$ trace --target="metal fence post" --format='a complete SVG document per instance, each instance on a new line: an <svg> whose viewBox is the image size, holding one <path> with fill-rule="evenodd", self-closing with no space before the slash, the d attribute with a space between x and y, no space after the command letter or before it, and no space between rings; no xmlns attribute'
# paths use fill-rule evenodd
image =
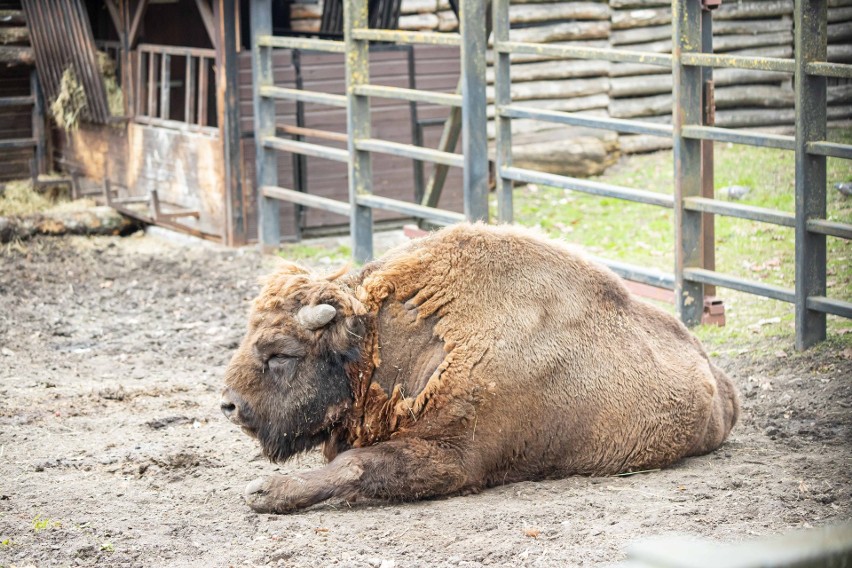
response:
<svg viewBox="0 0 852 568"><path fill-rule="evenodd" d="M347 124L349 159L349 194L351 207L350 230L353 243L353 256L356 261L365 262L373 258L372 209L358 204L357 199L359 195L372 193L372 171L370 151L358 150L355 144L356 140L370 138L371 131L370 120L370 97L355 94L355 87L369 84L369 41L353 38L353 29L363 29L368 27L368 4L366 0L344 0L344 32L346 48L346 74Z"/></svg>
<svg viewBox="0 0 852 568"><path fill-rule="evenodd" d="M675 240L675 296L677 311L682 321L689 326L700 323L703 311L703 284L684 279L684 268L701 268L702 254L701 244L702 232L702 213L685 209L684 198L701 196L701 140L683 137L682 129L686 125L700 125L702 113L702 73L700 67L684 65L681 59L683 53L700 52L702 44L701 31L701 3L695 0L673 0L673 104L674 182L675 199L674 208Z"/></svg>
<svg viewBox="0 0 852 568"><path fill-rule="evenodd" d="M499 109L511 104L511 93L510 54L495 50L495 99L494 104L496 109L495 116L496 132L495 147L495 169L497 188L498 214L498 221L505 223L513 223L513 181L505 178L501 175L501 168L512 166L512 143L511 118L502 115ZM509 0L493 0L493 17L494 43L495 47L501 42L508 41L510 25L509 16Z"/></svg>
<svg viewBox="0 0 852 568"><path fill-rule="evenodd" d="M802 350L826 338L826 314L807 309L807 299L811 296L826 296L826 235L807 231L807 220L826 218L826 156L807 153L808 142L826 140L826 77L808 74L806 68L809 62L825 61L827 54L827 0L795 0L795 97L796 119L795 162L795 200L796 212L795 243L796 274L795 281L796 348Z"/></svg>
<svg viewBox="0 0 852 568"><path fill-rule="evenodd" d="M485 0L462 0L460 7L462 82L462 147L464 158L464 209L466 217L470 220L488 220L488 165L487 142L486 87L486 23L487 13Z"/></svg>
<svg viewBox="0 0 852 568"><path fill-rule="evenodd" d="M253 84L255 145L256 155L256 195L259 219L258 239L263 250L278 248L280 244L280 209L278 200L265 197L261 189L264 186L277 186L277 161L274 149L266 148L263 143L264 139L275 135L275 127L276 117L274 100L260 96L260 87L274 85L271 47L261 47L258 43L258 37L265 35L272 35L272 0L252 0L251 7L252 63L254 79Z"/></svg>

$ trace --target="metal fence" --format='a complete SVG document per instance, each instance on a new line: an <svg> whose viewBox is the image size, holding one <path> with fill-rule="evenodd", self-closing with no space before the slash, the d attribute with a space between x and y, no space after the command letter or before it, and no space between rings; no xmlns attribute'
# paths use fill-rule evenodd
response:
<svg viewBox="0 0 852 568"><path fill-rule="evenodd" d="M795 0L795 59L713 55L711 10L719 0L673 0L673 54L510 41L509 32L509 0L463 0L460 11L461 35L368 29L367 0L347 0L344 7L344 41L272 37L270 21L271 0L253 0L252 21L260 240L264 247L276 247L280 240L278 199L349 215L356 261L372 258L372 209L385 209L438 223L488 219L485 70L488 11L492 11L495 64L495 143L498 221L512 222L512 189L515 182L535 183L674 209L676 235L674 272L666 273L624 263L599 259L626 279L673 290L680 319L691 325L701 321L706 287L720 286L796 304L796 348L805 348L825 338L827 312L852 319L852 303L826 297L826 236L852 239L852 225L826 221L826 156L852 159L852 146L826 141L826 77L852 77L852 65L827 63L827 0ZM530 54L569 59L594 59L655 65L674 70L673 125L535 109L511 103L511 54ZM623 132L673 137L675 190L672 195L512 167L511 119L528 119ZM729 67L791 73L796 84L796 136L749 133L713 127L712 68ZM714 200L712 194L712 140L792 150L796 152L796 214ZM779 287L713 271L713 215L723 215L795 228L796 289ZM461 95L371 85L369 81L369 42L460 46L462 63ZM464 214L372 195L371 155L375 151L464 169ZM462 154L458 154L371 138L369 97L386 97L462 108ZM271 52L275 47L346 53L346 96L275 87L272 78ZM276 98L346 107L348 151L275 136L275 103ZM276 150L342 161L348 164L350 196L348 204L277 186Z"/></svg>

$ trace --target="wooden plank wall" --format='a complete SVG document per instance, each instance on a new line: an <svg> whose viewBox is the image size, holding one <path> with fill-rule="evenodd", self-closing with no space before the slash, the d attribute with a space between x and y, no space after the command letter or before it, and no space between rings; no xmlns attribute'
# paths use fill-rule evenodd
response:
<svg viewBox="0 0 852 568"><path fill-rule="evenodd" d="M250 54L244 51L240 56L240 109L246 194L246 220L249 235L254 238L256 234L256 220L253 130ZM417 88L446 92L454 92L459 78L459 58L457 49L434 46L415 47ZM375 154L373 165L375 194L412 201L414 197L413 165L411 160ZM329 93L344 93L345 80L343 55L334 54L301 53L301 59L304 88ZM407 102L373 99L373 137L411 144L410 110ZM346 164L311 158L307 158L309 193L344 201L348 199ZM371 81L375 84L408 87L407 53L403 51L382 51L371 54ZM305 108L307 127L332 131L345 134L345 109L307 104ZM347 226L348 218L315 209L305 209L305 228L312 229ZM456 211L462 211L461 173L452 169L439 206ZM275 53L274 68L276 85L296 87L290 51L280 50ZM279 185L294 189L291 154L279 153ZM295 103L279 102L277 108L278 123L295 125ZM292 205L282 204L282 236L295 235ZM430 105L419 105L418 112L421 119L447 117L447 109ZM424 145L436 149L443 126L439 125L424 128ZM377 211L374 218L380 221L399 217L393 214ZM344 148L345 144L312 139L308 141ZM425 169L428 178L428 164Z"/></svg>
<svg viewBox="0 0 852 568"><path fill-rule="evenodd" d="M33 136L32 111L31 105L0 107L0 139L10 139L29 138ZM0 181L5 181L30 177L30 162L34 157L33 148L3 150L0 160ZM30 95L30 75L32 68L28 66L4 67L0 72L0 97L25 97Z"/></svg>

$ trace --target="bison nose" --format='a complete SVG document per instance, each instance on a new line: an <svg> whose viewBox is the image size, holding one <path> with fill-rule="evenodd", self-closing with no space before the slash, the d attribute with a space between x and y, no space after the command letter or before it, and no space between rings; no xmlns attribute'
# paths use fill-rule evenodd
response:
<svg viewBox="0 0 852 568"><path fill-rule="evenodd" d="M220 407L223 413L228 420L234 422L238 417L237 406L234 396L230 389L226 389L222 394L222 398L220 403Z"/></svg>
<svg viewBox="0 0 852 568"><path fill-rule="evenodd" d="M226 418L227 417L230 421L236 410L236 405L232 402L226 400L222 400L220 407L222 411Z"/></svg>

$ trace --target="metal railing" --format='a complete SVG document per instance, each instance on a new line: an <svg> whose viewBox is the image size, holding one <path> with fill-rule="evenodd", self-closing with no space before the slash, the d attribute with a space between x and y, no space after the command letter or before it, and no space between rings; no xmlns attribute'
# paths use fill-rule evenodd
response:
<svg viewBox="0 0 852 568"><path fill-rule="evenodd" d="M215 75L213 71L216 57L215 50L208 49L141 44L137 48L135 108L135 120L142 123L188 130L203 130L216 127ZM179 103L173 108L172 102Z"/></svg>
<svg viewBox="0 0 852 568"><path fill-rule="evenodd" d="M509 39L509 0L492 0L494 65L495 147L498 217L501 222L513 221L512 191L515 182L537 183L675 210L675 264L673 272L666 273L617 261L598 259L626 279L674 290L678 315L690 326L701 321L706 287L719 286L796 304L796 348L803 349L826 337L826 313L852 318L852 303L826 297L826 236L852 239L852 225L826 221L826 156L852 158L852 146L826 141L826 77L852 77L852 66L826 62L827 0L796 0L795 15L796 42L795 60L712 54L712 14L695 0L673 0L673 54L521 42ZM439 223L488 218L485 71L485 0L464 0L460 14L461 34L367 30L367 0L348 0L345 4L344 42L272 37L267 17L271 0L253 1L256 124L261 244L274 247L280 242L278 199L349 215L355 260L362 261L372 258L372 208L384 209ZM674 71L673 125L535 109L511 103L511 54L535 54L553 58L588 59L656 65ZM518 118L673 138L675 187L672 195L513 167L511 120ZM796 136L786 136L737 131L714 127L707 83L718 66L792 73L796 88ZM715 200L712 194L711 140L791 150L796 153L796 214ZM792 290L714 271L713 216L722 215L795 228L796 286ZM368 53L370 41L415 44L460 46L462 63L461 96L370 85ZM371 155L375 151L464 169L465 215L372 195ZM371 138L369 99L372 95L462 108L463 152L458 154ZM272 46L346 53L346 95L329 95L273 87L270 54ZM348 151L274 137L275 97L346 106ZM277 187L274 153L277 149L343 161L349 165L349 203L345 203Z"/></svg>

